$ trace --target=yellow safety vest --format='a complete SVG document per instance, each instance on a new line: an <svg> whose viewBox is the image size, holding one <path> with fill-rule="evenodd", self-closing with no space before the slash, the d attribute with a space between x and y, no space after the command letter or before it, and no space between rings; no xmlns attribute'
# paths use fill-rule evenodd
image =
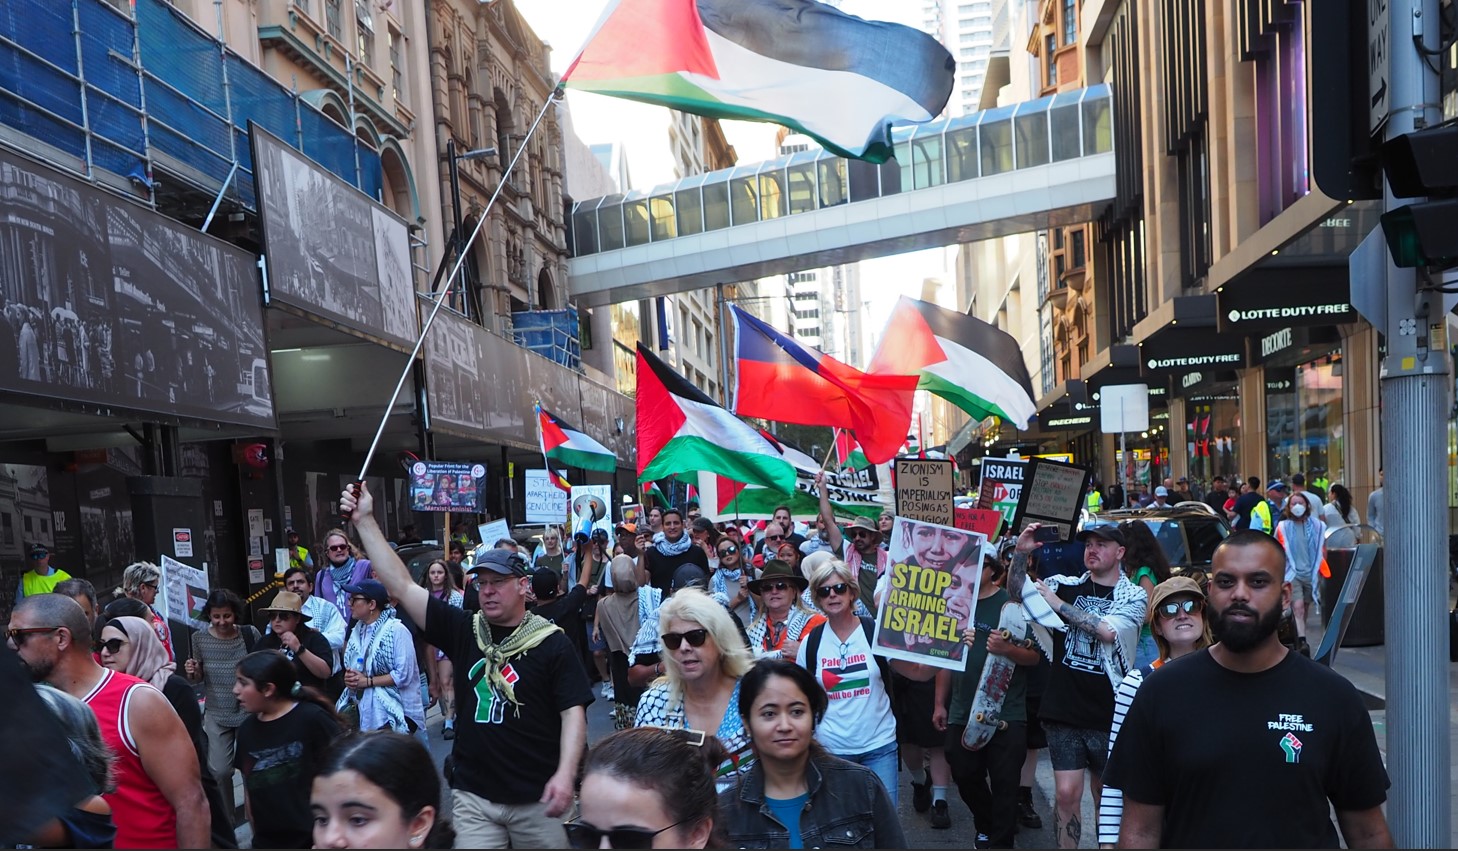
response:
<svg viewBox="0 0 1458 851"><path fill-rule="evenodd" d="M23 596L27 597L54 592L56 585L71 578L68 574L59 569L54 569L49 576L39 576L33 570L25 572L22 577Z"/></svg>

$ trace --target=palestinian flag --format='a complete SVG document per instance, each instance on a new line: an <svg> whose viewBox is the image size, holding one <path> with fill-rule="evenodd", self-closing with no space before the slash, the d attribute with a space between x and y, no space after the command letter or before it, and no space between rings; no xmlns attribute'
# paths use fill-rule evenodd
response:
<svg viewBox="0 0 1458 851"><path fill-rule="evenodd" d="M642 101L708 117L765 121L805 133L840 155L882 163L891 155L890 126L896 122L926 122L940 114L953 89L955 62L947 49L931 36L903 25L861 19L811 0L612 0L563 78L563 85L584 91Z"/></svg>
<svg viewBox="0 0 1458 851"><path fill-rule="evenodd" d="M660 507L666 507L670 505L670 501L659 486L655 480L648 482L644 482L642 486L645 495L650 498L657 501ZM652 507L650 502L649 507Z"/></svg>
<svg viewBox="0 0 1458 851"><path fill-rule="evenodd" d="M210 592L208 588L184 583L185 590L187 595L188 617L195 621L205 621L204 612L206 602Z"/></svg>
<svg viewBox="0 0 1458 851"><path fill-rule="evenodd" d="M538 422L540 447L545 459L569 466L589 470L612 473L616 470L616 457L614 453L584 433L574 429L537 404L535 410Z"/></svg>
<svg viewBox="0 0 1458 851"><path fill-rule="evenodd" d="M854 436L842 430L836 434L836 444L837 462L842 468L847 467L856 470L864 469L871 465Z"/></svg>
<svg viewBox="0 0 1458 851"><path fill-rule="evenodd" d="M903 296L898 302L872 359L870 373L919 375L918 387L948 400L978 421L993 415L1006 420L1022 431L1037 412L1029 374L1019 346L1013 336L977 318Z"/></svg>
<svg viewBox="0 0 1458 851"><path fill-rule="evenodd" d="M751 427L743 423L670 368L640 343L637 348L637 418L638 480L642 482L679 473L706 471L718 473L737 481L750 482L788 492L794 488L796 477L795 468L783 458L779 450Z"/></svg>
<svg viewBox="0 0 1458 851"><path fill-rule="evenodd" d="M697 486L688 483L686 493L686 506L695 506L700 505L700 501Z"/></svg>
<svg viewBox="0 0 1458 851"><path fill-rule="evenodd" d="M742 483L713 473L699 473L698 485L705 498L701 507L705 515L720 518L730 516L751 519L767 519L772 517L775 508L782 505L789 507L793 516L813 516L819 513L818 495L814 490L814 477L820 470L820 461L761 430L761 435L778 448L796 470L797 480L795 489L787 493L770 488ZM837 515L877 517L887 505L880 491L879 475L873 466L863 470L826 473L832 509Z"/></svg>
<svg viewBox="0 0 1458 851"><path fill-rule="evenodd" d="M828 695L833 695L839 692L853 692L857 689L870 687L869 664L864 661L835 670L824 668L820 670L822 685Z"/></svg>

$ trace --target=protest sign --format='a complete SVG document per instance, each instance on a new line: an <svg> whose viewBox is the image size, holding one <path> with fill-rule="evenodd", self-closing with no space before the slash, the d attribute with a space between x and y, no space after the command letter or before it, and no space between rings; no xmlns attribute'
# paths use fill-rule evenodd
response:
<svg viewBox="0 0 1458 851"><path fill-rule="evenodd" d="M1091 478L1091 471L1087 468L1034 457L1027 463L1026 476L1011 528L1016 534L1033 522L1057 526L1061 540L1070 540L1083 508L1084 494Z"/></svg>
<svg viewBox="0 0 1458 851"><path fill-rule="evenodd" d="M896 458L895 463L896 511L898 516L948 526L953 524L953 464L950 460L906 458Z"/></svg>
<svg viewBox="0 0 1458 851"><path fill-rule="evenodd" d="M977 508L996 510L1002 514L1004 527L1010 529L1020 497L1028 460L1020 458L983 458L981 466L981 482Z"/></svg>
<svg viewBox="0 0 1458 851"><path fill-rule="evenodd" d="M497 541L511 538L510 529L507 519L498 519L477 526L481 542L489 547L494 547Z"/></svg>
<svg viewBox="0 0 1458 851"><path fill-rule="evenodd" d="M571 533L584 532L590 535L596 529L605 529L611 539L613 524L609 509L612 503L612 485L582 485L571 487Z"/></svg>
<svg viewBox="0 0 1458 851"><path fill-rule="evenodd" d="M954 511L954 526L960 529L979 532L992 540L997 540L1003 521L1003 516L1001 512L991 509L957 507Z"/></svg>
<svg viewBox="0 0 1458 851"><path fill-rule="evenodd" d="M621 506L621 522L636 524L643 520L645 516L644 507L639 503L634 503Z"/></svg>
<svg viewBox="0 0 1458 851"><path fill-rule="evenodd" d="M209 581L205 572L187 565L164 554L161 558L162 589L158 589L163 603L161 607L169 620L190 625L195 629L205 629L209 626L202 618L203 607L209 594Z"/></svg>
<svg viewBox="0 0 1458 851"><path fill-rule="evenodd" d="M971 619L979 591L983 547L987 539L980 533L898 516L894 521L890 546L889 589L879 611L873 638L873 652L886 658L906 660L959 671L966 667L967 647L961 640L965 631L975 627Z"/></svg>
<svg viewBox="0 0 1458 851"><path fill-rule="evenodd" d="M525 474L525 523L559 524L564 521L567 515L568 494L553 484L546 469L526 469Z"/></svg>
<svg viewBox="0 0 1458 851"><path fill-rule="evenodd" d="M485 509L486 467L479 463L469 463L415 461L410 468L410 505L416 511L479 513Z"/></svg>

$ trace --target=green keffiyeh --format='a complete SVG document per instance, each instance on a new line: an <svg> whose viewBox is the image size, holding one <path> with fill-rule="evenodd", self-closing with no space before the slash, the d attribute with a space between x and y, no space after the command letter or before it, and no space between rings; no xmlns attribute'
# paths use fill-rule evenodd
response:
<svg viewBox="0 0 1458 851"><path fill-rule="evenodd" d="M512 704L514 712L519 715L520 705L514 694L514 688L502 672L503 667L513 658L539 645L551 635L562 630L555 623L529 611L520 623L500 645L493 642L490 629L483 615L478 612L473 619L474 633L483 658L473 666L468 675L473 678L484 671L479 683L502 695ZM490 705L491 697L482 700L478 694L478 704Z"/></svg>

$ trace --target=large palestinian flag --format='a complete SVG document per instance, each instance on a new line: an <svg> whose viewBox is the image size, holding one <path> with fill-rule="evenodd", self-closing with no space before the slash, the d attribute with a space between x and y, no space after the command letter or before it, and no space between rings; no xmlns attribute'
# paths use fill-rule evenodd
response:
<svg viewBox="0 0 1458 851"><path fill-rule="evenodd" d="M811 0L612 0L563 78L563 85L585 91L637 100L710 117L764 121L783 125L812 136L835 153L881 163L891 155L890 125L894 122L926 122L940 114L953 89L955 61L936 39L911 27L861 19Z"/></svg>
<svg viewBox="0 0 1458 851"><path fill-rule="evenodd" d="M792 446L760 433L783 452L783 457L796 468L796 486L788 492L733 480L713 473L699 473L699 491L705 496L700 508L705 515L718 518L735 517L754 520L771 518L776 507L783 505L789 508L793 516L813 516L819 513L819 500L814 488L814 477L820 470L820 462ZM826 471L828 495L836 515L876 517L891 504L882 491L880 470L873 465L860 470Z"/></svg>
<svg viewBox="0 0 1458 851"><path fill-rule="evenodd" d="M872 360L869 372L919 376L918 388L947 399L978 421L995 415L1022 430L1037 413L1030 377L1019 346L1013 336L977 318L903 296L897 303Z"/></svg>
<svg viewBox="0 0 1458 851"><path fill-rule="evenodd" d="M611 473L616 470L616 457L613 452L586 434L575 429L537 404L535 410L538 419L540 447L550 469L550 461L583 469Z"/></svg>
<svg viewBox="0 0 1458 851"><path fill-rule="evenodd" d="M737 481L754 483L787 492L795 488L795 468L783 458L778 448L750 426L742 422L657 358L640 343L637 348L637 399L638 481L644 482L677 474L706 471L720 474Z"/></svg>

